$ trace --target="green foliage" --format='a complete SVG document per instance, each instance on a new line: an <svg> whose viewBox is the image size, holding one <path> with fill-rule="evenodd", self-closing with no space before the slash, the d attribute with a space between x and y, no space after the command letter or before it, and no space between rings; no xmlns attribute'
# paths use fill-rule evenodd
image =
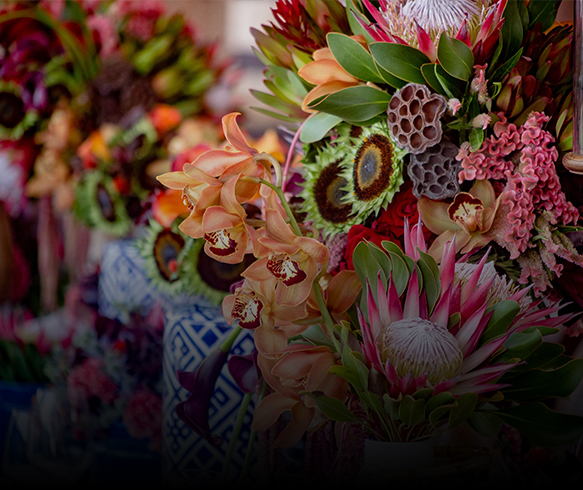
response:
<svg viewBox="0 0 583 490"><path fill-rule="evenodd" d="M437 50L439 62L446 72L452 76L463 81L468 81L473 71L474 61L474 57L472 51L465 43L447 35L441 35Z"/></svg>
<svg viewBox="0 0 583 490"><path fill-rule="evenodd" d="M328 45L333 55L336 60L344 70L356 78L363 81L378 83L384 83L383 79L379 74L371 54L359 43L345 34L337 33L329 33L327 36Z"/></svg>

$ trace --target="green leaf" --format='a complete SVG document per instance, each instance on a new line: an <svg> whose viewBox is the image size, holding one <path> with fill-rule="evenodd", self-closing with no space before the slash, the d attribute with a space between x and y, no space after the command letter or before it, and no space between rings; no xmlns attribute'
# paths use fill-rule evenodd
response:
<svg viewBox="0 0 583 490"><path fill-rule="evenodd" d="M467 419L475 409L478 401L478 394L474 393L466 393L455 400L458 403L452 407L449 418L448 429L456 426Z"/></svg>
<svg viewBox="0 0 583 490"><path fill-rule="evenodd" d="M317 142L324 138L330 130L342 121L343 118L322 112L310 116L304 124L300 133L300 140L306 144Z"/></svg>
<svg viewBox="0 0 583 490"><path fill-rule="evenodd" d="M492 77L491 81L496 82L502 80L505 76L509 74L516 65L522 56L523 48L520 48L513 56L504 63L501 67L497 69Z"/></svg>
<svg viewBox="0 0 583 490"><path fill-rule="evenodd" d="M293 123L300 122L302 119L298 117L295 117L274 112L264 108L252 106L249 108L259 113L263 114L272 118L286 122Z"/></svg>
<svg viewBox="0 0 583 490"><path fill-rule="evenodd" d="M533 369L539 368L546 369L543 367L561 356L565 350L565 347L559 344L548 342L543 342L531 355L526 358L526 363L514 367L510 372L512 373L529 371ZM564 356L569 361L571 358Z"/></svg>
<svg viewBox="0 0 583 490"><path fill-rule="evenodd" d="M251 89L250 92L256 99L265 104L275 109L283 112L288 113L296 111L298 107L294 104L281 99L273 95L268 94L257 90Z"/></svg>
<svg viewBox="0 0 583 490"><path fill-rule="evenodd" d="M396 254L402 258L403 258L404 254L404 253L398 245L393 242L387 240L381 242L382 247L388 252L391 252Z"/></svg>
<svg viewBox="0 0 583 490"><path fill-rule="evenodd" d="M342 357L343 362L345 366L356 371L359 376L359 387L364 390L368 390L368 383L369 369L356 357L356 353L352 351L347 351ZM347 347L344 349L348 350Z"/></svg>
<svg viewBox="0 0 583 490"><path fill-rule="evenodd" d="M389 251L389 254L391 258L392 268L392 276L398 295L401 296L407 287L409 282L409 270L404 260L398 255L394 253Z"/></svg>
<svg viewBox="0 0 583 490"><path fill-rule="evenodd" d="M385 92L368 86L357 86L344 89L329 95L321 101L310 105L310 108L323 112L338 116L347 122L357 122L367 120L387 110L391 95Z"/></svg>
<svg viewBox="0 0 583 490"><path fill-rule="evenodd" d="M377 64L392 75L408 82L422 84L426 83L420 69L423 64L430 63L430 59L423 53L419 50L410 46L401 44L382 42L371 43L369 47L372 55Z"/></svg>
<svg viewBox="0 0 583 490"><path fill-rule="evenodd" d="M400 402L392 398L387 394L384 394L383 399L384 404L384 408L387 413L392 420L399 420L399 410Z"/></svg>
<svg viewBox="0 0 583 490"><path fill-rule="evenodd" d="M333 346L332 342L328 336L323 333L321 327L316 324L312 324L300 335L316 345L326 345L330 347L334 347Z"/></svg>
<svg viewBox="0 0 583 490"><path fill-rule="evenodd" d="M501 56L505 59L511 57L518 51L522 44L523 36L523 23L520 10L519 5L517 0L509 0L504 10L503 16L505 19L501 32L504 43ZM521 4L524 4L523 0L519 0ZM496 81L497 79L492 80Z"/></svg>
<svg viewBox="0 0 583 490"><path fill-rule="evenodd" d="M448 95L436 75L435 68L436 64L432 63L428 63L421 66L421 72L427 83L434 91L444 96Z"/></svg>
<svg viewBox="0 0 583 490"><path fill-rule="evenodd" d="M358 277L366 292L367 278L371 284L371 287L375 300L377 300L377 290L376 286L377 280L377 275L380 271L382 280L385 284L387 282L387 278L382 270L379 270L378 262L376 261L366 243L367 242L360 242L355 248L353 255L353 263Z"/></svg>
<svg viewBox="0 0 583 490"><path fill-rule="evenodd" d="M468 81L472 73L474 64L474 57L472 51L464 42L444 34L442 34L439 40L437 52L439 62L447 73L456 78L464 81Z"/></svg>
<svg viewBox="0 0 583 490"><path fill-rule="evenodd" d="M496 438L503 424L503 420L494 413L496 412L475 410L470 416L467 421L471 428L475 430L478 433L489 438Z"/></svg>
<svg viewBox="0 0 583 490"><path fill-rule="evenodd" d="M472 128L469 134L469 139L472 151L476 151L480 149L484 140L485 135L485 131L481 128Z"/></svg>
<svg viewBox="0 0 583 490"><path fill-rule="evenodd" d="M556 18L558 8L561 2L560 1L540 0L533 0L528 4L529 22L529 29L533 27L540 22L541 24L541 32L544 32L552 26Z"/></svg>
<svg viewBox="0 0 583 490"><path fill-rule="evenodd" d="M450 393L446 392L442 392L428 400L426 406L426 415L428 415L438 408L445 405L450 405L454 402L454 398Z"/></svg>
<svg viewBox="0 0 583 490"><path fill-rule="evenodd" d="M331 367L328 371L329 373L334 374L342 378L355 387L361 390L365 388L361 384L359 373L354 370L349 368L345 366L336 365Z"/></svg>
<svg viewBox="0 0 583 490"><path fill-rule="evenodd" d="M439 298L441 283L439 279L439 271L435 262L429 255L419 251L421 259L417 263L419 270L423 278L424 290L425 288L429 314L431 314Z"/></svg>
<svg viewBox="0 0 583 490"><path fill-rule="evenodd" d="M493 412L510 425L520 431L533 446L552 447L563 446L577 441L583 434L583 417L558 413L550 409L541 403L519 405Z"/></svg>
<svg viewBox="0 0 583 490"><path fill-rule="evenodd" d="M368 23L369 22L361 13L357 11L354 4L354 0L347 0L346 5L347 16L348 20L352 33L356 35L360 34L365 36L368 44L375 42L371 35L367 32L357 20L356 17L359 17L364 20Z"/></svg>
<svg viewBox="0 0 583 490"><path fill-rule="evenodd" d="M385 252L375 244L372 242L367 242L368 247L372 256L373 256L377 263L380 269L384 274L385 284L388 279L392 270L391 263L390 259L386 252ZM376 287L376 281L370 285Z"/></svg>
<svg viewBox="0 0 583 490"><path fill-rule="evenodd" d="M430 400L435 389L431 388L425 388L417 391L412 395L414 399L424 399L426 402Z"/></svg>
<svg viewBox="0 0 583 490"><path fill-rule="evenodd" d="M358 420L350 411L343 402L337 399L313 392L304 391L300 393L306 395L314 399L318 407L326 417L334 421L341 422L357 422Z"/></svg>
<svg viewBox="0 0 583 490"><path fill-rule="evenodd" d="M501 390L507 400L520 402L538 400L550 397L566 397L570 395L579 384L583 376L583 359L573 359L562 367L552 370L535 369L512 377L510 381L512 386Z"/></svg>
<svg viewBox="0 0 583 490"><path fill-rule="evenodd" d="M330 49L335 59L345 71L356 78L367 82L384 83L384 81L379 74L371 54L358 42L350 37L342 33L330 32L326 37Z"/></svg>
<svg viewBox="0 0 583 490"><path fill-rule="evenodd" d="M409 427L413 427L419 424L425 420L425 405L426 403L424 399L419 399L415 400L412 396L406 394L401 401L399 409L399 419Z"/></svg>
<svg viewBox="0 0 583 490"><path fill-rule="evenodd" d="M456 406L456 402L449 404L440 406L435 409L429 414L428 419L432 426L436 429L444 422L444 418L447 413Z"/></svg>
<svg viewBox="0 0 583 490"><path fill-rule="evenodd" d="M442 91L445 92L447 98L456 98L461 99L463 94L460 88L460 82L447 73L439 64L434 65L435 76L439 82L442 88Z"/></svg>
<svg viewBox="0 0 583 490"><path fill-rule="evenodd" d="M495 357L494 362L507 362L513 359L525 359L533 353L542 343L542 337L538 331L536 331L529 333L512 333L504 343L503 346L507 349Z"/></svg>
<svg viewBox="0 0 583 490"><path fill-rule="evenodd" d="M491 340L500 336L506 332L514 319L519 312L520 308L517 302L512 300L505 300L495 304L487 309L485 313L493 312L480 338L480 346Z"/></svg>
<svg viewBox="0 0 583 490"><path fill-rule="evenodd" d="M374 60L376 68L379 74L383 79L385 83L397 89L401 88L407 84L407 82L393 75L383 68Z"/></svg>

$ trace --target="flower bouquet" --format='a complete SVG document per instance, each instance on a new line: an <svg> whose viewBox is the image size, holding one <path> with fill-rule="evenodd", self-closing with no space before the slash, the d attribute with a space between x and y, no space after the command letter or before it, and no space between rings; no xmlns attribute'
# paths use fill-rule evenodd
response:
<svg viewBox="0 0 583 490"><path fill-rule="evenodd" d="M271 93L255 92L257 99L271 107L258 110L298 125L284 169L270 154L260 152L247 142L232 113L222 119L228 146L201 154L192 164L157 178L166 186L181 190L190 214L178 227L186 234L205 241L204 250L211 258L237 265L248 252L258 259L242 273L244 279L223 302L223 314L235 330L253 329L263 389L254 416L254 430L265 431L288 412L286 427L275 437L275 447L292 446L308 433L334 422L338 452L336 473L347 476L350 457L361 452L364 438L403 443L425 439L466 422L478 432L495 438L503 422L519 430L533 445L560 446L576 441L583 433L583 418L552 411L551 398L569 396L583 377L583 360L570 357L556 340L566 331L577 336L579 308L562 303L556 281L567 262L574 266L573 278L581 274L582 258L577 248L580 197L562 187L560 155L571 148L572 120L571 59L572 26L554 24L558 3L516 0L443 2L366 0L330 1L279 0L273 10L275 22L253 31L265 69L265 85ZM205 415L211 390L196 390L199 381L210 385L227 358L232 338L185 380L193 395L176 409L192 429L217 443ZM291 198L291 170L302 174L301 191ZM254 363L239 364L239 377L254 380ZM248 212L260 198L261 219ZM303 156L298 168L291 165L295 150ZM386 469L376 476L396 477Z"/></svg>

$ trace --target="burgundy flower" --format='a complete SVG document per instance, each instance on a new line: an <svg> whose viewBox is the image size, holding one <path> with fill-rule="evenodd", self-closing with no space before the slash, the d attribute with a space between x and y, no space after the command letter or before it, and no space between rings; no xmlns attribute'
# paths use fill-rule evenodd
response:
<svg viewBox="0 0 583 490"><path fill-rule="evenodd" d="M345 256L344 257L346 261L348 269L354 270L354 267L352 259L353 252L358 244L363 241L369 241L381 247L382 240L383 241L389 240L398 243L398 241L387 236L381 235L373 230L362 225L355 225L349 230L348 237L348 242L346 246Z"/></svg>
<svg viewBox="0 0 583 490"><path fill-rule="evenodd" d="M245 393L250 393L256 390L260 372L257 362L258 351L254 350L250 355L233 355L228 362L228 368L230 373L238 387Z"/></svg>
<svg viewBox="0 0 583 490"><path fill-rule="evenodd" d="M209 410L211 402L211 398L214 392L216 382L227 359L229 353L217 348L206 358L203 361L194 372L177 371L178 381L183 388L191 393L186 400L178 404L175 409L177 415L182 420L194 431L213 445L219 447L222 443L222 437L212 434L209 424Z"/></svg>

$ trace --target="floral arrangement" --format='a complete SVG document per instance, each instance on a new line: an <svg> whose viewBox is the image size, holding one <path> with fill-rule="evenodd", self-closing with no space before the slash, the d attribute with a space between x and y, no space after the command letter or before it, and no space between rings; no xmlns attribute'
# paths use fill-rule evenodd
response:
<svg viewBox="0 0 583 490"><path fill-rule="evenodd" d="M239 330L253 329L257 360L237 364L242 389L253 385L258 370L265 386L255 411L254 429L266 430L287 411L289 423L276 438L275 446L293 446L308 432L334 420L340 455L354 451L354 440L414 441L467 422L478 432L495 437L503 422L517 428L533 445L561 446L582 436L583 418L553 411L546 400L570 395L583 377L582 362L565 354L565 347L544 338L559 331L579 335L578 310L557 300L556 282L567 263L581 273L582 259L577 247L580 202L562 188L560 153L570 149L572 125L571 58L572 25L554 25L557 3L516 0L443 2L366 0L330 1L279 0L273 10L275 22L252 31L259 47L257 54L266 66L264 84L271 93L255 92L257 99L271 107L258 110L298 126L283 170L274 157L251 146L236 123L237 112L222 118L227 146L207 151L181 170L159 175L158 180L171 189L181 190L189 214L178 229L196 239L204 239L206 255L228 264L238 264L250 252L257 258L242 274L244 279L223 302L223 315L234 327L232 336L193 373L179 373L180 383L192 393L176 410L191 428L219 445L208 424L208 397ZM302 176L300 193L290 193L292 171ZM300 166L291 165L295 150L303 155ZM260 207L260 218L248 209Z"/></svg>
<svg viewBox="0 0 583 490"><path fill-rule="evenodd" d="M72 406L91 428L98 438L104 436L114 423L122 423L131 437L138 439L148 439L150 450L161 451L162 383L162 349L163 315L159 305L154 305L147 315L130 311L128 323L124 323L101 316L97 308L97 275L92 275L68 289L63 323L70 326L69 342L53 349L46 363L45 372L51 382L58 386L66 385L68 399Z"/></svg>

